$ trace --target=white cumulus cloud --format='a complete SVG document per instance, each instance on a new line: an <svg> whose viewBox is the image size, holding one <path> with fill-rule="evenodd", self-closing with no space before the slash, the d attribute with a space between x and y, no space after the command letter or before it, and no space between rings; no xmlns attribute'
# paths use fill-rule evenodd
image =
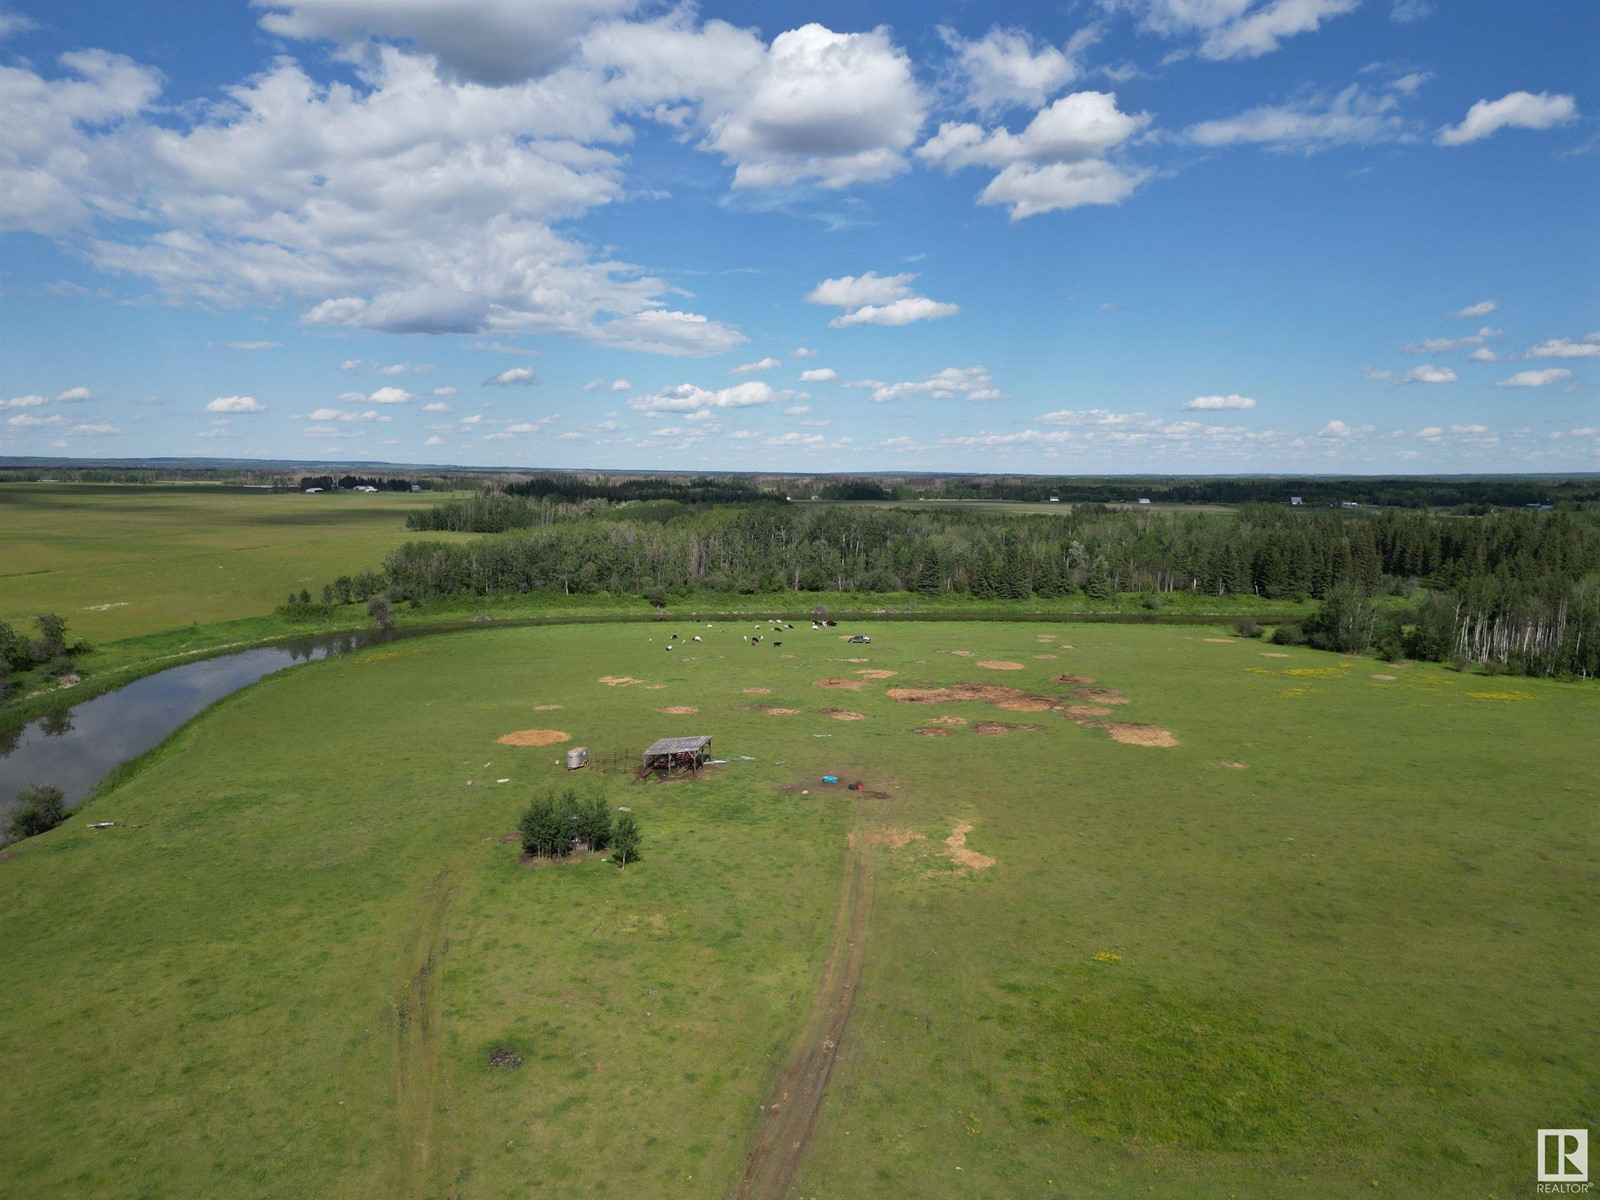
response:
<svg viewBox="0 0 1600 1200"><path fill-rule="evenodd" d="M910 285L918 276L909 273L886 276L868 272L860 276L846 276L822 280L804 299L809 303L844 308L848 311L830 321L830 326L840 328L864 324L899 326L922 320L938 319L957 315L960 311L957 305L932 300L916 293Z"/></svg>
<svg viewBox="0 0 1600 1200"><path fill-rule="evenodd" d="M805 383L828 382L837 379L837 372L831 368L819 368L804 371L800 376L800 380Z"/></svg>
<svg viewBox="0 0 1600 1200"><path fill-rule="evenodd" d="M525 386L534 384L536 380L536 375L533 369L524 367L514 367L501 372L484 381L484 386Z"/></svg>
<svg viewBox="0 0 1600 1200"><path fill-rule="evenodd" d="M1563 368L1550 368L1548 369L1534 369L1517 372L1508 378L1496 382L1495 387L1544 387L1573 378L1573 371Z"/></svg>
<svg viewBox="0 0 1600 1200"><path fill-rule="evenodd" d="M751 380L728 388L712 391L687 383L668 388L653 395L638 397L629 402L631 407L644 413L665 413L669 412L690 413L704 409L732 409L761 406L772 403L780 397L765 381Z"/></svg>
<svg viewBox="0 0 1600 1200"><path fill-rule="evenodd" d="M266 406L250 396L227 396L215 398L206 405L204 411L209 413L242 414L260 413L266 411Z"/></svg>
<svg viewBox="0 0 1600 1200"><path fill-rule="evenodd" d="M1486 138L1503 128L1518 128L1542 130L1575 120L1579 114L1573 97L1567 95L1518 91L1493 101L1481 100L1473 104L1460 124L1441 128L1436 140L1441 146L1459 146Z"/></svg>
<svg viewBox="0 0 1600 1200"><path fill-rule="evenodd" d="M1254 409L1258 404L1254 398L1236 394L1197 397L1181 406L1182 411L1233 410L1245 410Z"/></svg>
<svg viewBox="0 0 1600 1200"><path fill-rule="evenodd" d="M1450 367L1439 367L1432 364L1425 364L1407 371L1397 378L1400 383L1440 384L1457 382L1458 377Z"/></svg>
<svg viewBox="0 0 1600 1200"><path fill-rule="evenodd" d="M1581 358L1600 357L1600 334L1590 334L1580 341L1569 339L1550 339L1531 348L1527 353L1528 358Z"/></svg>

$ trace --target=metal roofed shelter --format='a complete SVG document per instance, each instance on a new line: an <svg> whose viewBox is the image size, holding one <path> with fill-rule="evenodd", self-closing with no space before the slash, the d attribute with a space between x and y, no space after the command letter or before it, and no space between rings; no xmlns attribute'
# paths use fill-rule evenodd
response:
<svg viewBox="0 0 1600 1200"><path fill-rule="evenodd" d="M698 771L705 763L709 756L710 734L660 739L647 748L642 755L641 775L651 772L669 774L685 771Z"/></svg>

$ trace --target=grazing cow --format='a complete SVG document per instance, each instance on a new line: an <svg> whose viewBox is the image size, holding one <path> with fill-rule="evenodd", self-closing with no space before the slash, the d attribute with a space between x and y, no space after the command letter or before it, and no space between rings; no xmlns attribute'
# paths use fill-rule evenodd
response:
<svg viewBox="0 0 1600 1200"><path fill-rule="evenodd" d="M780 647L783 643L780 641L776 641L773 643L774 647Z"/></svg>

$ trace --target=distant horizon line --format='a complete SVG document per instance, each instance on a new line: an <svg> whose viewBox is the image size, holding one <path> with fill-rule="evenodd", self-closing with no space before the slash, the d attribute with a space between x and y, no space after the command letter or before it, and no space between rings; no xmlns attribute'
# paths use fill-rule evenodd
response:
<svg viewBox="0 0 1600 1200"><path fill-rule="evenodd" d="M1519 471L1406 473L1386 472L1283 473L1264 471L1236 472L1149 472L1065 473L940 470L867 470L822 472L704 468L485 466L436 463L409 463L374 460L248 459L189 456L151 456L104 458L21 456L0 456L0 470L51 469L151 469L168 466L194 469L313 470L387 470L417 472L555 475L566 474L607 474L805 478L824 479L847 478L925 478L1151 480L1281 479L1286 480L1471 480L1486 479L1575 480L1600 479L1600 472Z"/></svg>

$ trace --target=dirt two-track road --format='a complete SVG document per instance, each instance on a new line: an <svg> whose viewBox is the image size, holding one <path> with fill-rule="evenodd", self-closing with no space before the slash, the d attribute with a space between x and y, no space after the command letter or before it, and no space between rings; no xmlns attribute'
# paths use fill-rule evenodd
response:
<svg viewBox="0 0 1600 1200"><path fill-rule="evenodd" d="M733 1194L735 1200L786 1200L812 1133L855 1002L864 966L873 907L880 840L860 832L852 834L845 878L831 944L816 999L795 1052L764 1111L758 1133L741 1178Z"/></svg>

